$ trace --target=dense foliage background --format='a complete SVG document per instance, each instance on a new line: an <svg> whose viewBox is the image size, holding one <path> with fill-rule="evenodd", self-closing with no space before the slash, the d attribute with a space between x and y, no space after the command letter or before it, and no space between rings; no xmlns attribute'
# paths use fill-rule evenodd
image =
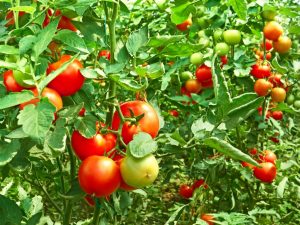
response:
<svg viewBox="0 0 300 225"><path fill-rule="evenodd" d="M88 0L55 1L41 0L35 1L5 0L0 2L0 72L20 70L23 85L42 89L77 58L84 67L79 71L86 78L82 88L74 94L63 97L63 108L57 112L47 98L43 98L36 106L30 105L21 110L18 105L34 98L32 91L10 92L4 82L4 74L0 79L0 224L8 225L63 224L207 224L201 217L205 214L212 214L216 224L228 224L291 225L300 224L299 200L300 196L300 113L300 62L299 58L300 18L300 6L298 0L266 1L232 0L227 1L217 0L190 1L182 0L139 0L135 1L117 0ZM158 136L148 145L140 139L131 149L120 141L116 148L119 152L125 148L132 153L138 149L145 155L154 152L160 168L159 175L153 185L131 191L118 190L108 198L91 198L94 206L87 204L86 195L80 188L77 177L80 161L72 151L71 136L74 130L78 130L86 139L96 135L95 121L106 123L103 133L109 132L113 113L120 103L136 99L148 101L159 114L160 130ZM257 79L251 72L256 62L269 64L272 74L281 74L279 79L287 93L286 101L273 103L271 95L259 96L254 92L254 85ZM292 40L292 46L285 55L271 49L271 59L266 59L267 50L260 45L265 42L263 30L267 21L274 13L286 36ZM251 167L240 162L256 164L265 149L276 153L276 178L271 182L263 182L255 177ZM201 64L211 67L213 84L195 94L185 90L188 70L193 75ZM216 52L216 44L223 41L222 31L230 29L240 30L242 37L240 43L231 46L225 63ZM46 77L48 65L58 61L63 54L72 55L71 59L60 66L56 73ZM192 197L185 198L178 192L182 184L192 186L199 178L202 183L192 191ZM191 54L200 52L200 63L191 63ZM182 29L175 26L191 19L190 26ZM284 114L282 120L272 117L274 111L280 111ZM73 85L66 82L62 85L67 88ZM84 106L85 112L77 116ZM259 152L248 152L254 148Z"/></svg>

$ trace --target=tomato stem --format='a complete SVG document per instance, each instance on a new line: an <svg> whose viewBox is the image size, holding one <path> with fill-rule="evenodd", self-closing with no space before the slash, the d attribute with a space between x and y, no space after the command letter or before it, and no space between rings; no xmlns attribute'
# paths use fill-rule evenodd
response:
<svg viewBox="0 0 300 225"><path fill-rule="evenodd" d="M96 202L94 212L94 214L92 222L93 225L98 225L99 220L100 216L100 211L101 207L99 206L101 206L99 202L99 201L98 197L96 200L95 198Z"/></svg>
<svg viewBox="0 0 300 225"><path fill-rule="evenodd" d="M65 189L64 179L63 174L62 165L60 160L58 156L56 159L58 167L60 174L61 189L62 193L65 193L66 192ZM66 201L67 200L63 199L63 203L65 210L67 205L66 202Z"/></svg>
<svg viewBox="0 0 300 225"><path fill-rule="evenodd" d="M70 221L71 223L72 209L73 204L72 200L69 200L67 204L67 205L64 216L63 225L67 225L71 224Z"/></svg>

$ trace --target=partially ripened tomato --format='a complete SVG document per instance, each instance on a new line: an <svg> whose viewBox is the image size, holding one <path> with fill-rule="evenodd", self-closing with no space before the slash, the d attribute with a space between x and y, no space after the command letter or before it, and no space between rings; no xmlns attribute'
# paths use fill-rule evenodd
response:
<svg viewBox="0 0 300 225"><path fill-rule="evenodd" d="M196 72L196 76L199 82L201 82L205 81L210 80L212 79L212 75L211 68L207 66L204 64L202 65L201 66L197 68Z"/></svg>
<svg viewBox="0 0 300 225"><path fill-rule="evenodd" d="M243 167L249 167L250 169L254 169L255 166L251 164L244 161L242 161L241 164Z"/></svg>
<svg viewBox="0 0 300 225"><path fill-rule="evenodd" d="M192 20L193 19L189 18L188 19L183 22L183 23L176 25L176 28L181 31L186 31L188 28L189 30L189 28L192 24Z"/></svg>
<svg viewBox="0 0 300 225"><path fill-rule="evenodd" d="M275 166L275 162L277 159L276 155L271 151L269 150L264 150L262 154L259 155L260 160L263 162L269 162L274 164Z"/></svg>
<svg viewBox="0 0 300 225"><path fill-rule="evenodd" d="M121 179L120 186L119 188L126 191L131 191L136 189L136 188L129 185L123 180L122 176L121 174ZM120 168L121 163L124 158L122 155L116 154L114 158L113 159L117 164Z"/></svg>
<svg viewBox="0 0 300 225"><path fill-rule="evenodd" d="M121 176L119 167L116 162L109 158L104 156L90 156L83 161L80 165L78 175L79 183L81 187L87 194L94 195L97 197L102 197L107 196L111 194L119 188L121 180Z"/></svg>
<svg viewBox="0 0 300 225"><path fill-rule="evenodd" d="M126 102L120 105L121 111L124 117L131 117L132 112L135 117L143 115L141 119L135 123L132 123L128 121L125 122L122 127L122 137L125 143L128 144L132 140L134 135L141 131L150 134L153 138L157 136L160 127L159 123L159 119L157 114L153 107L149 103L142 101L137 100L133 101ZM112 129L115 130L119 129L120 122L120 118L118 112L115 112L113 117L112 124Z"/></svg>
<svg viewBox="0 0 300 225"><path fill-rule="evenodd" d="M179 191L180 196L184 198L188 198L187 199L192 197L193 195L194 190L193 187L189 186L189 185L184 184L180 186Z"/></svg>
<svg viewBox="0 0 300 225"><path fill-rule="evenodd" d="M179 116L179 112L177 110L173 109L174 110L169 110L169 114L174 117L178 117Z"/></svg>
<svg viewBox="0 0 300 225"><path fill-rule="evenodd" d="M97 155L100 156L109 154L111 150L115 149L117 139L115 135L111 133L103 134L99 133L99 132L94 136L91 138L86 138L79 133L80 132L75 130L72 135L71 139L72 147L75 153L78 157L79 159L83 160L88 157L93 155Z"/></svg>
<svg viewBox="0 0 300 225"><path fill-rule="evenodd" d="M270 82L265 80L266 79L259 79L255 82L254 87L254 91L260 96L264 96L268 95L271 90L273 86Z"/></svg>
<svg viewBox="0 0 300 225"><path fill-rule="evenodd" d="M68 66L68 67L53 80L48 84L48 87L55 89L61 96L67 96L75 94L82 86L84 82L85 78L83 76L80 72L80 71L83 67L80 61L76 59ZM60 60L54 63L49 65L47 70L47 74L49 74L54 71L61 67L63 64L71 59L71 55L63 55Z"/></svg>
<svg viewBox="0 0 300 225"><path fill-rule="evenodd" d="M71 19L63 15L62 14L60 10L56 10L54 14L55 17L61 16L61 18L57 27L57 29L67 29L76 32L77 30L77 28L72 24ZM53 15L53 10L49 9L48 9L46 14L45 19L43 23L43 27L47 26L50 22L50 19Z"/></svg>
<svg viewBox="0 0 300 225"><path fill-rule="evenodd" d="M55 106L56 107L56 111L60 110L63 106L63 102L61 97L58 92L53 89L46 87L45 87L42 92L41 97L45 97L48 98L49 102ZM26 105L32 104L36 105L40 100L39 98L35 98L27 102L20 104L19 107L22 111ZM35 88L31 90L34 94L34 96L38 96L38 92L36 88Z"/></svg>
<svg viewBox="0 0 300 225"><path fill-rule="evenodd" d="M15 92L19 92L23 90L25 88L21 86L16 82L16 81L13 75L13 71L12 70L8 70L3 73L3 82L5 86L7 91Z"/></svg>
<svg viewBox="0 0 300 225"><path fill-rule="evenodd" d="M282 27L279 23L275 21L271 21L266 24L263 30L264 36L268 39L273 41L277 41L280 36L281 36L283 32L283 28Z"/></svg>
<svg viewBox="0 0 300 225"><path fill-rule="evenodd" d="M271 183L276 177L276 168L274 164L270 162L264 162L259 164L261 165L259 166L263 166L261 167L263 168L255 167L253 171L254 172L254 176L258 179L262 181L267 183Z"/></svg>
<svg viewBox="0 0 300 225"><path fill-rule="evenodd" d="M277 52L282 54L287 53L290 49L292 45L292 42L290 38L286 36L280 36L277 41L274 41L273 43L275 51L277 51Z"/></svg>
<svg viewBox="0 0 300 225"><path fill-rule="evenodd" d="M285 100L286 96L286 92L284 88L278 87L276 87L272 89L271 94L272 101L277 102L283 102Z"/></svg>
<svg viewBox="0 0 300 225"><path fill-rule="evenodd" d="M201 217L202 220L207 221L205 222L209 225L214 225L214 223L212 221L214 220L214 216L209 214L203 214Z"/></svg>
<svg viewBox="0 0 300 225"><path fill-rule="evenodd" d="M256 148L253 148L249 150L249 153L252 155L256 155L258 151Z"/></svg>
<svg viewBox="0 0 300 225"><path fill-rule="evenodd" d="M185 86L186 90L190 93L196 93L200 92L200 91L202 88L202 86L200 82L196 79L190 79L186 81Z"/></svg>

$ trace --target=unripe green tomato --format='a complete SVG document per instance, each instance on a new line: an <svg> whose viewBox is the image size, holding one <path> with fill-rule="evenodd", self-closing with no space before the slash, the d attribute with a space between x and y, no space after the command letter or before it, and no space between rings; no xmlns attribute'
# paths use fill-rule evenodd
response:
<svg viewBox="0 0 300 225"><path fill-rule="evenodd" d="M296 109L300 109L300 100L298 100L294 101L294 104L293 104Z"/></svg>
<svg viewBox="0 0 300 225"><path fill-rule="evenodd" d="M201 17L197 19L197 21L198 25L202 28L200 29L205 29L209 26L209 22L206 18L205 16L203 17Z"/></svg>
<svg viewBox="0 0 300 225"><path fill-rule="evenodd" d="M223 32L223 37L225 42L230 45L235 45L240 43L241 39L241 35L240 31L236 30L227 30Z"/></svg>
<svg viewBox="0 0 300 225"><path fill-rule="evenodd" d="M300 100L300 91L298 91L295 96L296 99L299 100Z"/></svg>
<svg viewBox="0 0 300 225"><path fill-rule="evenodd" d="M190 57L190 62L194 65L199 65L203 63L203 54L199 52L197 53L193 53Z"/></svg>
<svg viewBox="0 0 300 225"><path fill-rule="evenodd" d="M198 33L198 36L199 38L206 37L205 31L204 30L200 30Z"/></svg>
<svg viewBox="0 0 300 225"><path fill-rule="evenodd" d="M202 48L207 48L209 46L210 42L208 38L207 37L204 37L200 38L198 43L204 47Z"/></svg>
<svg viewBox="0 0 300 225"><path fill-rule="evenodd" d="M217 43L215 47L215 52L220 56L224 56L228 54L230 49L228 45L226 43L222 42L221 43Z"/></svg>
<svg viewBox="0 0 300 225"><path fill-rule="evenodd" d="M291 94L287 97L286 101L288 105L292 105L293 104L295 100L295 96L292 94Z"/></svg>
<svg viewBox="0 0 300 225"><path fill-rule="evenodd" d="M261 15L262 15L262 17L266 20L270 21L274 20L276 15L277 15L276 11L270 10L264 10Z"/></svg>
<svg viewBox="0 0 300 225"><path fill-rule="evenodd" d="M13 76L18 84L23 87L28 88L34 87L36 85L30 85L24 82L26 80L31 80L32 78L32 76L30 74L30 66L28 65L25 66L25 72L27 73L24 73L18 70L13 70Z"/></svg>
<svg viewBox="0 0 300 225"><path fill-rule="evenodd" d="M221 41L223 38L223 34L222 36L223 32L221 29L216 30L213 34L213 37L215 42Z"/></svg>
<svg viewBox="0 0 300 225"><path fill-rule="evenodd" d="M188 80L193 78L193 74L189 71L185 71L181 73L180 75L180 79L183 83L184 82Z"/></svg>

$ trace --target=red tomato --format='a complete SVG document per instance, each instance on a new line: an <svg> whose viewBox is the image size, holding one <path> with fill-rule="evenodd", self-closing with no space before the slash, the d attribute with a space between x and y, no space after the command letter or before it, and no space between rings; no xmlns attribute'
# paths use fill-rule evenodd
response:
<svg viewBox="0 0 300 225"><path fill-rule="evenodd" d="M273 86L270 82L263 79L259 79L255 82L254 86L254 90L257 94L257 95L261 96L265 96L268 95L271 90Z"/></svg>
<svg viewBox="0 0 300 225"><path fill-rule="evenodd" d="M201 82L202 87L203 89L208 88L212 88L213 86L213 80L211 79L209 80L208 80Z"/></svg>
<svg viewBox="0 0 300 225"><path fill-rule="evenodd" d="M95 207L95 202L91 195L86 195L84 198L85 202L86 201L88 205L93 207L94 205Z"/></svg>
<svg viewBox="0 0 300 225"><path fill-rule="evenodd" d="M102 197L107 196L111 194L119 188L121 180L121 176L119 166L111 159L107 157L103 156L90 156L83 161L80 165L78 175L79 183L82 189L88 194L93 195L93 194L97 197Z"/></svg>
<svg viewBox="0 0 300 225"><path fill-rule="evenodd" d="M243 161L242 163L241 161L242 166L245 167L249 167L250 169L254 169L255 166L249 163Z"/></svg>
<svg viewBox="0 0 300 225"><path fill-rule="evenodd" d="M25 88L21 86L16 82L16 81L13 75L13 71L12 70L8 70L3 73L4 77L3 75L3 82L5 86L7 91L15 92L19 92L23 90Z"/></svg>
<svg viewBox="0 0 300 225"><path fill-rule="evenodd" d="M78 114L79 116L83 117L85 115L86 109L85 108L81 108L81 109Z"/></svg>
<svg viewBox="0 0 300 225"><path fill-rule="evenodd" d="M193 195L194 190L192 186L191 188L189 185L184 184L180 186L179 191L180 196L184 198L188 198L187 199L192 197Z"/></svg>
<svg viewBox="0 0 300 225"><path fill-rule="evenodd" d="M274 164L275 166L275 162L277 159L276 155L271 151L269 150L264 150L262 154L259 155L260 160L263 162L269 162Z"/></svg>
<svg viewBox="0 0 300 225"><path fill-rule="evenodd" d="M177 110L173 109L174 110L169 110L169 114L174 117L178 117L179 116L179 112Z"/></svg>
<svg viewBox="0 0 300 225"><path fill-rule="evenodd" d="M284 88L278 87L276 87L272 89L271 94L272 101L277 102L283 102L285 100L286 96L286 92Z"/></svg>
<svg viewBox="0 0 300 225"><path fill-rule="evenodd" d="M270 110L268 110L266 114L266 119L269 119L272 115L272 114ZM261 117L263 112L262 111L262 106L261 106L257 109L258 111L258 113Z"/></svg>
<svg viewBox="0 0 300 225"><path fill-rule="evenodd" d="M284 88L284 85L282 81L281 82L282 75L280 74L274 74L276 75L271 75L268 79L268 81L272 83L273 85L273 87L280 87Z"/></svg>
<svg viewBox="0 0 300 225"><path fill-rule="evenodd" d="M271 137L270 140L275 143L279 143L281 141L279 139L275 137Z"/></svg>
<svg viewBox="0 0 300 225"><path fill-rule="evenodd" d="M176 25L177 29L181 31L186 31L188 29L190 29L188 28L192 25L192 21L190 17L189 19L185 20L183 23Z"/></svg>
<svg viewBox="0 0 300 225"><path fill-rule="evenodd" d="M257 150L256 148L253 148L249 150L249 153L252 155L256 155L258 151Z"/></svg>
<svg viewBox="0 0 300 225"><path fill-rule="evenodd" d="M276 120L282 120L283 118L283 112L281 111L273 111L272 113L272 117Z"/></svg>
<svg viewBox="0 0 300 225"><path fill-rule="evenodd" d="M270 162L264 162L259 165L263 167L261 168L255 167L253 171L254 172L254 176L258 179L264 182L271 183L276 177L276 167Z"/></svg>
<svg viewBox="0 0 300 225"><path fill-rule="evenodd" d="M57 29L67 29L76 32L77 30L77 28L72 24L72 20L67 17L63 15L62 15L60 10L56 10L54 14L56 17L61 16L61 18L58 25ZM43 27L47 26L50 23L50 19L53 14L53 11L50 9L48 9L46 14L45 19L43 23Z"/></svg>
<svg viewBox="0 0 300 225"><path fill-rule="evenodd" d="M215 224L211 221L214 220L214 216L207 214L203 214L201 217L202 220L207 221L205 222L209 225L213 225Z"/></svg>
<svg viewBox="0 0 300 225"><path fill-rule="evenodd" d="M277 41L280 36L281 36L283 32L283 28L282 27L279 23L275 21L271 21L266 24L263 30L264 36L268 39L273 41Z"/></svg>
<svg viewBox="0 0 300 225"><path fill-rule="evenodd" d="M190 79L186 81L185 85L185 89L190 93L197 93L201 91L202 87L201 83L196 79Z"/></svg>
<svg viewBox="0 0 300 225"><path fill-rule="evenodd" d="M8 11L6 15L5 19L9 21L5 24L5 26L9 27L7 26L14 25L15 23L13 11ZM18 14L19 18L23 16L24 14L25 16L25 12L23 11L19 11L19 16Z"/></svg>
<svg viewBox="0 0 300 225"><path fill-rule="evenodd" d="M265 49L268 51L270 51L273 47L272 41L267 39L265 41ZM261 47L263 50L264 46L264 44L262 41L261 43Z"/></svg>
<svg viewBox="0 0 300 225"><path fill-rule="evenodd" d="M60 110L63 106L63 102L61 97L58 92L50 88L45 87L42 92L41 96L43 97L47 97L50 103L51 103L56 107L56 111ZM35 98L27 102L20 104L19 107L22 111L26 105L32 104L36 105L40 100L39 98ZM38 92L36 88L35 88L31 90L34 94L34 96L38 96Z"/></svg>
<svg viewBox="0 0 300 225"><path fill-rule="evenodd" d="M221 61L221 68L224 64L225 66L228 62L228 59L226 55L224 56L222 56L220 57Z"/></svg>
<svg viewBox="0 0 300 225"><path fill-rule="evenodd" d="M101 156L107 154L113 149L115 148L117 139L115 135L111 133L109 133L105 134L105 135L98 132L94 137L90 138L86 138L79 133L78 131L74 131L71 138L71 142L73 150L80 160L83 160L90 156L97 155L97 156Z"/></svg>
<svg viewBox="0 0 300 225"><path fill-rule="evenodd" d="M266 55L266 60L270 60L272 56L271 52L267 52ZM263 60L264 58L264 53L262 52L260 52L258 56L259 56L259 58Z"/></svg>
<svg viewBox="0 0 300 225"><path fill-rule="evenodd" d="M150 134L154 139L157 135L159 130L159 120L158 116L156 112L150 104L146 102L136 100L132 101L126 102L120 105L121 110L124 117L131 117L131 112L136 116L144 115L136 124L132 124L128 121L125 122L122 127L122 137L125 143L127 144L132 140L134 135L141 131ZM118 130L120 123L120 118L117 111L115 112L113 117L112 124L112 130Z"/></svg>
<svg viewBox="0 0 300 225"><path fill-rule="evenodd" d="M257 63L252 66L252 71L251 69L250 74L254 76L255 78L259 79L269 77L271 74L271 69L269 64L263 64Z"/></svg>
<svg viewBox="0 0 300 225"><path fill-rule="evenodd" d="M208 185L206 184L204 179L198 179L200 180L195 180L192 186L193 189L196 189L203 185L204 189L207 189L208 187Z"/></svg>
<svg viewBox="0 0 300 225"><path fill-rule="evenodd" d="M101 50L98 55L98 57L104 57L108 60L110 60L111 55L110 57L110 51L106 50Z"/></svg>
<svg viewBox="0 0 300 225"><path fill-rule="evenodd" d="M76 59L68 66L68 67L53 80L48 84L48 87L55 89L61 96L67 96L75 94L81 88L83 84L85 79L80 72L80 71L83 67L80 61ZM61 67L62 65L63 64L71 59L71 55L63 55L60 60L54 63L49 65L47 70L47 74L49 74L54 71Z"/></svg>
<svg viewBox="0 0 300 225"><path fill-rule="evenodd" d="M205 81L210 80L212 79L212 75L211 68L203 64L202 66L201 64L201 66L197 68L196 72L196 76L199 82L201 82Z"/></svg>

